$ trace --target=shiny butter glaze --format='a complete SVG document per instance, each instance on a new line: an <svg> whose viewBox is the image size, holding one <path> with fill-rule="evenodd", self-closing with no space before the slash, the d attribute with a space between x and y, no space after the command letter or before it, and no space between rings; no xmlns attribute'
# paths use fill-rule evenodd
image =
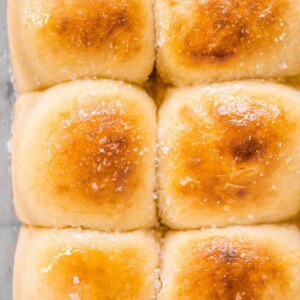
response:
<svg viewBox="0 0 300 300"><path fill-rule="evenodd" d="M141 289L144 285L143 277L148 274L144 274L143 265L143 258L139 257L139 252L137 248L131 247L121 247L113 249L81 248L73 248L68 246L50 250L42 257L40 272L41 279L41 283L46 284L51 292L52 290L54 294L67 299L74 299L70 297L75 295L80 299L98 300L115 299L137 299Z"/></svg>

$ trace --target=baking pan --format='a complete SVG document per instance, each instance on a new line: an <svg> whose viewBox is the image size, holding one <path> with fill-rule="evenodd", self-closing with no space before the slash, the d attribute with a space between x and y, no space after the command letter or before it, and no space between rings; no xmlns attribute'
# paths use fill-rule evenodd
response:
<svg viewBox="0 0 300 300"><path fill-rule="evenodd" d="M0 3L0 300L12 300L12 285L13 263L16 241L17 240L19 224L15 215L13 206L10 169L10 150L11 128L11 122L13 111L13 107L16 96L14 92L13 84L11 78L11 73L7 34L6 15L6 9L7 1L3 0Z"/></svg>

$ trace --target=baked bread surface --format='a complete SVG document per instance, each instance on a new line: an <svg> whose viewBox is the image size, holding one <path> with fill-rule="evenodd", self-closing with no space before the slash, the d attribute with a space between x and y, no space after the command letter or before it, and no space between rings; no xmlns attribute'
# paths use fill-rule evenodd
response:
<svg viewBox="0 0 300 300"><path fill-rule="evenodd" d="M14 197L17 214L22 222L30 225L52 227L80 226L102 230L131 230L143 227L152 227L156 221L156 210L153 195L155 186L156 124L156 110L153 100L139 88L119 82L107 80L97 81L76 81L56 86L42 93L31 93L22 95L16 105L14 125L12 162Z"/></svg>
<svg viewBox="0 0 300 300"><path fill-rule="evenodd" d="M172 228L181 229L198 228L204 226L222 226L269 223L285 220L297 214L300 207L300 163L299 159L300 147L300 92L281 85L259 81L245 81L186 88L171 89L160 109L158 130L159 148L159 164L158 177L160 186L159 205L162 222Z"/></svg>
<svg viewBox="0 0 300 300"><path fill-rule="evenodd" d="M298 0L265 0L261 1L243 0L210 0L206 1L190 0L157 0L155 7L157 34L157 69L162 78L167 82L182 86L189 85L195 85L207 82L228 81L232 80L256 78L283 78L300 74L300 42L298 35L300 28L300 4Z"/></svg>
<svg viewBox="0 0 300 300"><path fill-rule="evenodd" d="M41 229L33 228L22 228L20 235L16 254L14 274L14 299L23 300L38 300L42 299L49 300L66 299L71 300L86 299L90 300L125 299L131 300L154 299L156 294L155 284L158 259L158 247L155 234L149 232L119 233L109 234L92 231L74 230Z"/></svg>
<svg viewBox="0 0 300 300"><path fill-rule="evenodd" d="M229 227L225 229L208 229L200 231L172 232L167 234L162 254L163 259L161 272L162 288L157 300L208 300L215 299L272 300L298 299L300 292L300 277L299 273L300 263L300 234L296 226L274 225L263 225L265 226L241 227Z"/></svg>
<svg viewBox="0 0 300 300"><path fill-rule="evenodd" d="M140 83L146 80L152 71L155 58L154 41L154 20L152 6L154 1L150 0L65 0L54 1L33 0L9 0L8 5L8 18L10 41L10 48L18 92L26 92L44 89L59 83L76 79L99 77L118 79Z"/></svg>

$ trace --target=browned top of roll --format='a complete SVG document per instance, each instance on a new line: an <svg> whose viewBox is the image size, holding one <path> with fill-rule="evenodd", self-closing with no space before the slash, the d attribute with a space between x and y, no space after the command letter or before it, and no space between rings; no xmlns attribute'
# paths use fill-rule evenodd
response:
<svg viewBox="0 0 300 300"><path fill-rule="evenodd" d="M270 287L276 291L284 291L288 284L288 279L281 261L267 248L254 242L239 240L230 240L219 237L215 239L209 239L202 241L191 241L181 249L186 259L184 263L180 266L180 271L175 286L177 290L177 294L192 299L197 299L200 294L202 299L240 299L247 300L254 299L261 300L265 299L267 289Z"/></svg>
<svg viewBox="0 0 300 300"><path fill-rule="evenodd" d="M226 96L221 96L212 101L201 101L194 107L186 105L179 110L178 128L184 127L173 136L169 154L174 158L174 167L176 171L172 181L173 188L181 195L188 196L196 201L189 203L196 206L215 207L221 204L244 203L248 198L254 202L256 197L265 192L264 182L276 168L291 138L291 133L295 125L287 116L283 108L274 101L266 99L262 100L246 94L231 98Z"/></svg>
<svg viewBox="0 0 300 300"><path fill-rule="evenodd" d="M44 257L40 264L41 269L36 271L41 275L42 282L48 286L60 296L67 298L71 295L80 295L81 299L88 299L92 300L105 299L132 299L138 296L143 285L144 274L143 263L143 259L139 257L139 249L131 247L127 247L123 249L117 249L103 250L95 248L88 249L76 248L66 246L54 251L49 251Z"/></svg>
<svg viewBox="0 0 300 300"><path fill-rule="evenodd" d="M260 51L282 41L279 38L285 31L283 19L287 4L287 1L275 0L251 1L253 0L229 0L187 1L166 0L172 11L168 33L170 36L171 47L177 52L178 51L181 62L192 66L198 64L205 62L214 62L227 61L236 56L242 55L246 55L252 51Z"/></svg>
<svg viewBox="0 0 300 300"><path fill-rule="evenodd" d="M145 143L145 137L136 113L130 111L130 107L115 101L106 101L92 102L87 105L80 105L60 114L58 118L54 118L49 133L49 137L47 145L48 161L48 168L52 184L57 194L64 195L71 191L77 193L83 199L89 199L96 202L117 201L120 196L123 200L126 194L129 200L131 194L137 187L139 175L137 171L141 166L143 159L141 152Z"/></svg>
<svg viewBox="0 0 300 300"><path fill-rule="evenodd" d="M61 1L56 1L50 6L46 6L40 17L43 18L43 15L47 14L47 21L40 30L40 36L41 40L47 39L48 45L60 45L60 47L74 51L88 50L92 52L110 48L114 50L118 58L128 55L132 55L141 48L139 40L145 25L144 21L140 16L142 11L141 2L134 0L109 1L105 0L77 0L73 1L63 0Z"/></svg>

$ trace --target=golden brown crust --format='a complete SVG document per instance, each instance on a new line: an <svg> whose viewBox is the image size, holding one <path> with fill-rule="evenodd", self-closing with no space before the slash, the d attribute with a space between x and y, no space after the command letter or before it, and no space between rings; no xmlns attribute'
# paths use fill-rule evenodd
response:
<svg viewBox="0 0 300 300"><path fill-rule="evenodd" d="M140 17L143 8L140 2L135 0L107 1L82 0L68 1L57 1L49 8L45 12L47 16L47 21L40 29L38 34L41 40L47 40L47 44L55 51L62 47L76 52L89 51L95 52L101 50L109 48L114 49L117 56L127 58L138 52L141 46L138 37L142 35L142 31L145 27L144 20Z"/></svg>
<svg viewBox="0 0 300 300"><path fill-rule="evenodd" d="M189 299L197 299L197 296L201 295L201 299L240 299L247 300L254 299L261 300L265 299L266 289L271 286L278 291L279 294L284 294L289 282L289 278L287 278L286 271L279 257L269 249L254 242L247 240L229 240L225 238L216 237L197 242L191 241L186 245L182 247L179 251L185 255L185 260L180 272L175 283L178 296L183 296Z"/></svg>
<svg viewBox="0 0 300 300"><path fill-rule="evenodd" d="M127 206L130 205L130 197L138 187L140 175L138 171L143 162L143 157L140 153L146 143L141 123L135 113L130 112L130 108L126 107L117 101L117 94L114 101L111 97L107 102L104 98L89 104L74 107L69 111L62 112L49 127L50 135L47 144L47 169L51 178L50 183L53 187L56 196L62 199L71 192L80 195L83 202L81 206L86 207L88 198L93 207L100 203L116 205L121 199L128 200ZM60 205L65 205L60 201Z"/></svg>
<svg viewBox="0 0 300 300"><path fill-rule="evenodd" d="M281 157L292 137L288 133L293 131L294 124L286 118L284 109L277 104L274 97L271 102L244 95L240 95L233 99L216 99L208 102L202 99L205 104L200 103L192 108L186 104L179 112L178 126L185 124L184 129L173 137L169 154L174 158L175 172L173 179L173 187L176 192L197 200L186 204L197 207L206 206L215 207L221 204L232 204L236 202L252 201L264 192L264 182L276 168ZM196 113L203 109L203 114Z"/></svg>
<svg viewBox="0 0 300 300"><path fill-rule="evenodd" d="M157 35L157 68L158 72L165 82L180 86L197 85L209 82L219 82L255 78L275 78L282 79L299 75L300 64L299 60L300 42L297 38L300 27L299 17L300 5L297 0L265 0L261 1L241 0L156 0L155 10Z"/></svg>
<svg viewBox="0 0 300 300"><path fill-rule="evenodd" d="M73 248L66 245L56 249L49 250L48 253L40 253L38 260L42 258L42 262L36 270L41 276L41 284L51 287L54 291L58 291L62 295L80 295L80 299L88 299L92 300L103 299L134 299L139 295L143 282L144 276L150 275L142 272L143 259L139 254L141 250L133 246L122 249L107 249L109 250Z"/></svg>
<svg viewBox="0 0 300 300"><path fill-rule="evenodd" d="M172 12L172 15L170 27L172 28L171 37L173 50L178 49L180 54L180 62L194 67L205 62L213 63L218 62L227 61L236 56L243 55L252 51L258 51L276 43L276 37L284 33L282 18L286 9L287 1L273 0L267 0L256 2L249 0L235 0L183 1L185 2L169 0L168 3ZM188 9L189 13L181 13Z"/></svg>
<svg viewBox="0 0 300 300"><path fill-rule="evenodd" d="M296 226L274 225L263 225L259 226L227 227L223 229L216 229L212 228L195 231L168 232L165 239L162 254L163 259L161 269L162 288L158 296L158 300L181 300L186 299L193 300L230 299L235 300L294 299L298 297L300 289L300 278L298 270L300 263L300 234Z"/></svg>
<svg viewBox="0 0 300 300"><path fill-rule="evenodd" d="M158 264L158 248L157 239L159 235L151 231L139 231L128 233L105 233L75 229L43 229L27 227L21 229L16 254L14 272L14 299L19 300L33 299L31 300L46 299L51 300L60 299L85 300L83 299L97 300L104 299L129 300L154 299L156 294L155 281L157 277L155 270ZM32 251L27 251L29 246Z"/></svg>

